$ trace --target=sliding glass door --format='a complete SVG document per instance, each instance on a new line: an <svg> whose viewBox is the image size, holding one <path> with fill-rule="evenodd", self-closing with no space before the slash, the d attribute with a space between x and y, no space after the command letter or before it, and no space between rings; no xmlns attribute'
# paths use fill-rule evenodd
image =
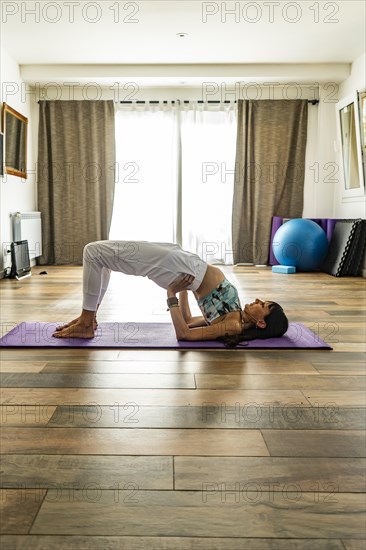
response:
<svg viewBox="0 0 366 550"><path fill-rule="evenodd" d="M176 193L177 185L177 118L174 106L140 105L120 106L116 112L116 157L117 161L114 206L110 234L110 240L139 240L175 242Z"/></svg>
<svg viewBox="0 0 366 550"><path fill-rule="evenodd" d="M184 248L196 253L208 263L232 264L231 241L231 226L233 191L237 128L236 123L236 109L234 105L223 104L216 105L198 104L184 104L181 111L182 193L182 244Z"/></svg>
<svg viewBox="0 0 366 550"><path fill-rule="evenodd" d="M121 107L116 113L117 180L110 239L162 241L179 243L186 249L196 253L210 263L232 263L231 244L231 225L236 137L236 106L227 104L212 105L192 103L180 105L146 104Z"/></svg>

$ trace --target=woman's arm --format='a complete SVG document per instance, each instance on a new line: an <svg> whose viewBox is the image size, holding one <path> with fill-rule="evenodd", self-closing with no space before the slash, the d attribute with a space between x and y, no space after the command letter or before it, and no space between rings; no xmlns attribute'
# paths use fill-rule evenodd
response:
<svg viewBox="0 0 366 550"><path fill-rule="evenodd" d="M182 313L184 319L188 324L192 318L191 312L188 299L188 294L187 290L184 290L179 292L179 299L180 309Z"/></svg>
<svg viewBox="0 0 366 550"><path fill-rule="evenodd" d="M170 309L171 318L175 329L177 340L184 340L195 341L204 340L214 340L219 337L227 335L234 335L240 333L241 329L241 324L237 321L230 318L227 320L225 319L221 322L208 326L200 326L196 328L190 327L185 319L180 306L171 306ZM184 277L180 278L166 289L168 298L176 298L176 293L185 290L192 283L194 278L189 275L185 275ZM186 308L184 313L187 313ZM183 298L183 304L185 299Z"/></svg>
<svg viewBox="0 0 366 550"><path fill-rule="evenodd" d="M192 316L189 304L188 298L188 294L187 289L179 292L179 299L180 309L182 313L184 319L187 324L190 328L203 326L207 326L207 323L203 316Z"/></svg>
<svg viewBox="0 0 366 550"><path fill-rule="evenodd" d="M175 329L177 340L198 341L214 340L222 336L239 334L241 331L241 324L237 321L232 319L224 320L213 325L205 326L201 326L197 328L191 328L186 322L183 317L180 307L171 307L170 310L171 318Z"/></svg>
<svg viewBox="0 0 366 550"><path fill-rule="evenodd" d="M183 299L183 308L185 315L183 315L183 311L181 310L180 306L175 306L169 307L170 312L172 321L175 329L177 339L181 340L185 339L185 336L189 330L189 327L186 321L188 310L190 314L187 295ZM178 277L167 289L167 296L168 300L171 298L176 298L176 294L179 292L186 291L186 289L194 280L193 276L187 274L182 277Z"/></svg>

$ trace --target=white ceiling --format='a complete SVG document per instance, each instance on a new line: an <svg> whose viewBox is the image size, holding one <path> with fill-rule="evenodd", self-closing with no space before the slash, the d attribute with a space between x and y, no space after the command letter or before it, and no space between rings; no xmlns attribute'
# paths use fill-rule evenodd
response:
<svg viewBox="0 0 366 550"><path fill-rule="evenodd" d="M68 71L73 79L78 72L78 64L85 72L85 65L93 66L90 71L97 79L101 66L138 64L153 65L170 64L174 65L189 64L197 68L190 75L199 77L198 66L240 64L254 68L263 64L327 64L350 63L365 51L365 0L339 0L335 2L304 0L294 2L282 1L202 2L198 0L163 1L139 0L132 2L118 0L79 1L45 0L37 2L14 1L2 2L1 33L2 47L24 68L29 80L33 78L29 66L49 65L50 69L61 63L64 67L64 76ZM177 36L180 31L188 34L184 39ZM107 74L109 80L119 76ZM234 9L237 13L229 15L228 11Z"/></svg>

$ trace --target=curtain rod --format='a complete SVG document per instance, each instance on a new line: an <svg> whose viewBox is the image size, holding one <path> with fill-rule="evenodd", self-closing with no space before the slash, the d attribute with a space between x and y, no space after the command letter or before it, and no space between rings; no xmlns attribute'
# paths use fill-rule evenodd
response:
<svg viewBox="0 0 366 550"><path fill-rule="evenodd" d="M132 104L134 103L139 104L143 104L147 103L152 104L157 104L162 103L164 104L171 103L175 104L175 102L182 103L186 104L191 102L192 100L151 100L147 101L143 100L129 100L127 101L115 101L115 103L124 104ZM233 101L227 100L222 101L218 100L210 100L206 101L200 100L193 100L201 104L205 103L212 104L218 104L223 103L228 104L233 103L237 103L237 100ZM319 103L319 100L315 99L311 100L307 100L309 104L316 105ZM39 104L40 100L36 102ZM287 101L292 101L291 99Z"/></svg>
<svg viewBox="0 0 366 550"><path fill-rule="evenodd" d="M161 103L165 104L178 102L179 103L184 103L186 104L191 102L192 100L150 100L149 101L141 100L130 100L126 101L120 101L114 103L125 104L130 104L134 103L139 104L143 104L147 103L152 104L157 104ZM193 100L194 101L201 104L205 103L214 104L226 103L227 104L233 103L237 103L237 100L233 101L227 100L222 101L218 100L210 100L206 101L200 100ZM319 103L319 100L314 99L312 100L308 100L308 103L315 105ZM291 101L293 100L288 100Z"/></svg>

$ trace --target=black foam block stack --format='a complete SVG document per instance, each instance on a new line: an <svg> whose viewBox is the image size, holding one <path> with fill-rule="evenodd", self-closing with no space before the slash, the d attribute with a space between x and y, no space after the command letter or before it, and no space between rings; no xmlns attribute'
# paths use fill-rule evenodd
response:
<svg viewBox="0 0 366 550"><path fill-rule="evenodd" d="M366 220L362 219L354 219L350 220L338 220L335 226L334 231L329 246L327 255L321 267L322 271L333 275L337 277L344 276L356 276L360 274L362 260L365 252L366 242Z"/></svg>

